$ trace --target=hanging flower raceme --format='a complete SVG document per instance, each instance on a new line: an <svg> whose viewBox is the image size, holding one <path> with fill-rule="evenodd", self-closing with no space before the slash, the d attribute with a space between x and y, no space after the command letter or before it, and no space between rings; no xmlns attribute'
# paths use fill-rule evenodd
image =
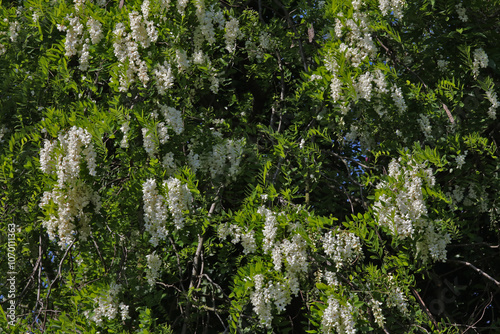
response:
<svg viewBox="0 0 500 334"><path fill-rule="evenodd" d="M446 246L450 241L450 236L441 230L442 221L433 221L426 216L428 211L424 195L425 187L434 188L435 182L432 169L426 167L426 163L419 163L412 158L407 161L401 158L397 161L393 159L389 165L389 179L378 184L378 200L373 207L377 216L376 220L379 225L387 228L391 235L402 240L408 238L416 240L417 256L425 262L431 259L435 261L444 261L446 257Z"/></svg>
<svg viewBox="0 0 500 334"><path fill-rule="evenodd" d="M359 238L354 234L350 232L346 231L342 231L334 235L332 231L329 231L323 238L323 246L326 254L331 257L335 261L337 269L341 268L346 264L351 262L361 255L361 243Z"/></svg>
<svg viewBox="0 0 500 334"><path fill-rule="evenodd" d="M166 191L165 196L161 195L157 188L155 179L149 179L143 183L144 218L146 230L151 236L150 242L153 246L157 246L159 241L165 239L168 234L167 221L170 213L173 219L174 226L178 229L184 228L184 216L183 212L189 210L193 199L190 191L186 184L182 184L181 181L172 177L162 183Z"/></svg>
<svg viewBox="0 0 500 334"><path fill-rule="evenodd" d="M57 174L57 183L51 191L44 192L39 206L47 210L49 214L47 219L43 221L43 226L47 229L49 236L53 241L58 236L60 246L64 247L71 243L75 234L79 233L81 239L85 240L90 233L90 213L84 210L91 202L94 206L94 212L99 212L101 205L99 196L81 177L81 168L85 161L89 175L96 176L96 154L91 141L92 137L87 130L74 126L66 133L61 133L57 141L45 140L44 146L40 151L40 168L45 174Z"/></svg>

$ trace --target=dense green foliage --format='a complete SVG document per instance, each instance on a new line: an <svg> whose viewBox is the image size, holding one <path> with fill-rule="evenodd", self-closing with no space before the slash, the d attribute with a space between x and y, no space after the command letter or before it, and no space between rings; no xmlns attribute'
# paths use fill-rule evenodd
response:
<svg viewBox="0 0 500 334"><path fill-rule="evenodd" d="M500 1L420 0L333 0L329 1L261 0L250 1L176 0L67 1L27 0L0 4L0 250L5 255L0 265L0 333L76 333L426 333L491 332L500 328L500 216L499 105Z"/></svg>

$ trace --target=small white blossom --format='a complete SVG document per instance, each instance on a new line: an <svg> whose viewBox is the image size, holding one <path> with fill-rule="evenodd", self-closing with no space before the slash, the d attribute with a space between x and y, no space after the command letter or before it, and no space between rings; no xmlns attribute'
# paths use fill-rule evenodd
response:
<svg viewBox="0 0 500 334"><path fill-rule="evenodd" d="M468 21L468 17L466 14L466 10L462 5L462 3L460 3L455 6L457 14L459 15L459 19L464 23Z"/></svg>
<svg viewBox="0 0 500 334"><path fill-rule="evenodd" d="M143 146L150 157L154 156L158 149L152 132L148 129L146 128L142 128L143 140Z"/></svg>
<svg viewBox="0 0 500 334"><path fill-rule="evenodd" d="M351 262L361 255L361 243L359 238L354 234L347 231L342 231L334 235L332 231L329 231L322 239L323 243L323 247L326 254L332 258L336 264L337 270L344 266L344 264Z"/></svg>
<svg viewBox="0 0 500 334"><path fill-rule="evenodd" d="M446 72L447 68L449 64L449 61L443 60L444 59L440 59L437 61L438 69L442 72Z"/></svg>
<svg viewBox="0 0 500 334"><path fill-rule="evenodd" d="M55 142L46 140L43 148L40 152L40 159L41 169L44 173L57 174L57 183L51 191L45 191L39 205L43 209L52 202L57 210L41 223L46 228L51 240L59 237L59 245L64 248L71 243L77 233L84 239L90 232L87 214L84 210L91 202L94 206L94 211L98 212L100 208L100 196L92 190L90 186L80 181L80 171L85 160L89 175L96 176L96 154L91 141L92 137L87 130L74 126L66 133L60 133L58 138L59 142L57 146ZM79 224L80 230L76 229Z"/></svg>
<svg viewBox="0 0 500 334"><path fill-rule="evenodd" d="M174 220L174 224L177 229L181 229L184 225L184 220L183 211L188 211L193 200L191 193L187 185L181 183L181 181L171 176L167 181L164 182L164 187L167 188L167 201L169 210L172 215Z"/></svg>
<svg viewBox="0 0 500 334"><path fill-rule="evenodd" d="M166 228L166 221L168 217L167 210L167 206L165 203L165 198L158 192L156 182L154 179L149 179L143 183L143 198L144 206L143 204L145 229L151 236L150 242L153 246L157 246L159 241L166 238L168 234L168 230Z"/></svg>
<svg viewBox="0 0 500 334"><path fill-rule="evenodd" d="M465 151L464 154L460 155L459 154L456 158L457 168L459 169L463 168L462 167L465 163L465 158L467 154L467 151Z"/></svg>
<svg viewBox="0 0 500 334"><path fill-rule="evenodd" d="M225 34L226 48L230 53L234 53L235 51L235 44L237 39L240 35L241 33L239 29L239 22L237 18L231 18L231 20L227 21L225 27Z"/></svg>
<svg viewBox="0 0 500 334"><path fill-rule="evenodd" d="M328 299L328 304L327 308L323 311L323 315L321 324L322 326L322 332L326 334L333 333L337 333L352 334L356 332L354 319L353 318L354 309L352 305L348 302L346 302L346 306L342 305L335 297L331 296Z"/></svg>
<svg viewBox="0 0 500 334"><path fill-rule="evenodd" d="M88 28L89 26L89 31L91 40L94 45L99 43L102 39L103 37L102 28L102 24L97 20L91 17L87 22Z"/></svg>
<svg viewBox="0 0 500 334"><path fill-rule="evenodd" d="M16 21L9 23L9 33L11 42L15 43L17 39L20 30L20 26L18 22Z"/></svg>
<svg viewBox="0 0 500 334"><path fill-rule="evenodd" d="M496 110L500 104L497 97L497 93L492 90L488 90L486 93L486 96L489 101L491 104L489 108L487 113L490 118L492 119L496 119Z"/></svg>
<svg viewBox="0 0 500 334"><path fill-rule="evenodd" d="M432 132L432 126L430 125L430 121L428 116L421 113L420 118L417 122L419 123L421 129L425 136L427 140L431 141L433 139Z"/></svg>
<svg viewBox="0 0 500 334"><path fill-rule="evenodd" d="M185 51L183 50L178 49L177 51L176 49L176 58L178 66L179 71L181 71L181 72L186 70L189 68L190 64L189 60Z"/></svg>
<svg viewBox="0 0 500 334"><path fill-rule="evenodd" d="M482 48L477 48L479 49L474 50L473 55L474 60L473 63L473 67L472 71L475 78L477 78L477 77L479 73L479 68L486 68L488 65L488 57L486 53Z"/></svg>
<svg viewBox="0 0 500 334"><path fill-rule="evenodd" d="M146 256L147 264L148 267L146 271L146 277L148 282L150 286L154 286L159 276L161 267L162 266L162 262L160 258L157 254L153 253Z"/></svg>

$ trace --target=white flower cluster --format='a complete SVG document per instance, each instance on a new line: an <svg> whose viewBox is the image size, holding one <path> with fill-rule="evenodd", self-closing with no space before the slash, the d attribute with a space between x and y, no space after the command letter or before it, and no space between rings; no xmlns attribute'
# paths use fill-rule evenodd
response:
<svg viewBox="0 0 500 334"><path fill-rule="evenodd" d="M143 140L143 147L151 158L158 152L158 143L165 144L170 137L168 133L167 125L171 127L176 134L181 134L184 130L184 123L182 117L182 112L174 108L163 105L160 105L160 110L165 121L158 122L152 130L148 128L142 128ZM151 113L153 119L157 119L159 114L155 111ZM125 129L128 131L128 125Z"/></svg>
<svg viewBox="0 0 500 334"><path fill-rule="evenodd" d="M401 290L393 276L389 274L388 278L388 282L389 286L387 287L388 295L386 301L388 307L392 307L397 309L403 313L408 313L408 306L406 297Z"/></svg>
<svg viewBox="0 0 500 334"><path fill-rule="evenodd" d="M221 224L218 228L218 235L221 239L225 239L229 236L232 238L231 241L234 245L235 244L241 241L241 243L244 249L243 251L245 255L246 254L254 253L257 249L255 238L255 231L252 230L248 231L249 230L244 231L240 226L233 224Z"/></svg>
<svg viewBox="0 0 500 334"><path fill-rule="evenodd" d="M5 126L1 126L3 127L0 127L0 142L1 144L4 140L3 139L4 136L7 132L7 128Z"/></svg>
<svg viewBox="0 0 500 334"><path fill-rule="evenodd" d="M299 274L307 272L308 266L309 264L307 260L307 244L303 237L299 234L294 234L291 240L285 238L281 243L276 245L273 251L273 257L276 257L275 250L282 252L280 258L286 260L285 265L287 271L289 275L297 277ZM275 269L280 266L277 262L274 258ZM295 293L299 291L291 291Z"/></svg>
<svg viewBox="0 0 500 334"><path fill-rule="evenodd" d="M393 159L389 165L389 176L395 179L395 185L384 180L376 187L379 189L393 189L381 195L375 204L374 207L378 217L378 224L389 228L392 234L403 239L413 235L415 228L423 226L427 209L423 198L422 187L424 182L431 186L434 186L434 178L430 169L424 169L426 164L419 164L412 159L406 166L400 166L401 158L399 162Z"/></svg>
<svg viewBox="0 0 500 334"><path fill-rule="evenodd" d="M466 10L462 5L462 3L460 3L455 6L457 14L459 15L459 19L464 23L468 21L468 17L466 14Z"/></svg>
<svg viewBox="0 0 500 334"><path fill-rule="evenodd" d="M197 9L196 14L198 18L200 26L201 34L210 45L215 43L215 29L214 25L218 24L219 29L222 30L225 28L225 21L224 16L222 11L216 10L213 6L207 10L205 8L201 3L203 1L199 1L197 5ZM199 44L197 48L199 50Z"/></svg>
<svg viewBox="0 0 500 334"><path fill-rule="evenodd" d="M239 22L237 18L231 18L230 20L226 22L225 27L225 34L226 48L230 53L234 53L235 51L236 41L238 37L239 37L241 33L239 27Z"/></svg>
<svg viewBox="0 0 500 334"><path fill-rule="evenodd" d="M278 312L283 312L291 300L291 295L289 285L283 282L274 282L270 281L264 286L264 277L262 274L258 274L253 277L254 285L254 289L250 294L250 298L254 311L258 316L261 324L267 327L271 327L272 315L271 313L273 302Z"/></svg>
<svg viewBox="0 0 500 334"><path fill-rule="evenodd" d="M165 61L163 65L159 64L153 71L153 73L156 79L156 86L159 94L164 95L168 89L172 88L174 81L174 76L172 72L171 66Z"/></svg>
<svg viewBox="0 0 500 334"><path fill-rule="evenodd" d="M213 94L218 94L219 87L220 83L220 80L217 75L214 68L210 65L209 64L209 68L211 72L212 72L210 78L209 76L210 85L210 89Z"/></svg>
<svg viewBox="0 0 500 334"><path fill-rule="evenodd" d="M309 267L308 258L308 251L306 240L297 232L294 233L299 223L289 224L289 230L293 235L288 239L276 240L279 224L277 220L278 216L268 209L262 206L257 211L265 221L262 232L264 237L261 246L265 254L270 254L273 260L274 266L274 270L284 277L282 281L271 281L264 285L264 276L259 274L253 278L255 285L255 290L251 292L250 298L252 303L262 325L269 326L272 320L271 314L273 302L278 312L282 312L291 300L291 295L297 295L300 288L299 277L308 272ZM223 224L218 226L218 234L220 238L224 239L229 236L232 238L231 242L235 244L241 242L245 254L257 252L257 246L255 236L259 231L249 230L235 224ZM282 268L286 269L281 273Z"/></svg>
<svg viewBox="0 0 500 334"><path fill-rule="evenodd" d="M497 93L491 89L486 92L486 96L489 101L491 104L488 110L488 116L492 119L496 119L496 110L500 104L498 100Z"/></svg>
<svg viewBox="0 0 500 334"><path fill-rule="evenodd" d="M358 97L367 100L365 101L369 101L371 100L372 90L372 83L374 80L373 76L372 76L371 72L365 72L364 74L360 75L357 79L357 84L355 85L355 89Z"/></svg>
<svg viewBox="0 0 500 334"><path fill-rule="evenodd" d="M268 209L261 205L257 212L265 218L265 222L263 232L264 239L263 242L263 249L265 253L267 253L274 248L276 235L277 235L278 225L277 219L275 215L272 211ZM275 267L277 266L275 262ZM281 263L281 260L278 262Z"/></svg>
<svg viewBox="0 0 500 334"><path fill-rule="evenodd" d="M80 37L82 36L84 28L83 24L80 21L78 17L66 17L69 21L69 27L61 26L63 25L58 25L58 29L61 31L67 31L65 43L65 56L70 57L77 54L78 50L77 51L78 46L82 43Z"/></svg>
<svg viewBox="0 0 500 334"><path fill-rule="evenodd" d="M259 36L258 41L254 41L250 38L246 40L245 45L245 49L251 59L257 58L258 59L263 58L265 51L269 51L273 49L275 44L269 32L262 31Z"/></svg>
<svg viewBox="0 0 500 334"><path fill-rule="evenodd" d="M329 286L335 286L339 285L339 282L336 274L337 273L326 270L323 275L323 272L319 270L318 273L318 278L321 279L321 278L324 279Z"/></svg>
<svg viewBox="0 0 500 334"><path fill-rule="evenodd" d="M310 76L310 81L318 81L322 79L323 78L322 76L317 74L314 74Z"/></svg>
<svg viewBox="0 0 500 334"><path fill-rule="evenodd" d="M407 110L407 106L404 99L402 92L400 88L396 86L393 86L392 89L392 97L397 107L399 112L402 113L406 111Z"/></svg>
<svg viewBox="0 0 500 334"><path fill-rule="evenodd" d="M420 118L417 121L421 129L425 136L428 141L432 141L433 140L432 131L432 126L430 125L430 121L428 116L423 114L420 114Z"/></svg>
<svg viewBox="0 0 500 334"><path fill-rule="evenodd" d="M183 211L188 211L193 199L191 193L187 185L183 184L177 178L171 177L168 180L164 181L163 186L166 190L166 196L161 195L158 190L155 179L149 179L143 183L144 218L146 231L151 235L150 242L156 247L159 241L165 239L168 234L166 227L166 223L169 211L172 215L174 225L177 229L181 229L184 225Z"/></svg>
<svg viewBox="0 0 500 334"><path fill-rule="evenodd" d="M207 164L212 178L225 174L228 179L236 177L236 175L239 171L239 167L245 142L243 138L238 140L228 139L225 140L221 143L216 144L212 149L212 154L207 157ZM230 166L227 170L225 169L226 165Z"/></svg>
<svg viewBox="0 0 500 334"><path fill-rule="evenodd" d="M422 191L424 184L430 187L434 186L435 180L431 169L426 167L426 163L417 163L414 159L410 159L405 166L400 164L402 157L399 162L393 159L389 165L389 173L390 181L383 181L376 187L384 191L374 205L374 210L377 215L378 225L387 227L393 236L402 239L409 237L417 240L417 254L425 263L429 258L429 253L433 261L444 261L446 257L446 246L450 241L449 234L437 231L440 221L432 221L427 218L427 210Z"/></svg>
<svg viewBox="0 0 500 334"><path fill-rule="evenodd" d="M144 213L145 229L151 236L150 242L155 248L160 240L164 240L168 234L165 223L168 217L167 206L165 203L165 199L158 191L155 179L149 179L143 183L143 196L144 206L143 204Z"/></svg>
<svg viewBox="0 0 500 334"><path fill-rule="evenodd" d="M86 0L74 0L76 12L80 12L80 10L83 6Z"/></svg>
<svg viewBox="0 0 500 334"><path fill-rule="evenodd" d="M482 48L477 48L479 49L474 50L473 55L474 60L473 63L473 67L472 71L475 79L477 77L479 73L479 68L486 68L488 65L488 57L486 53Z"/></svg>
<svg viewBox="0 0 500 334"><path fill-rule="evenodd" d="M177 7L178 11L181 16L184 16L185 9L188 3L188 0L178 0Z"/></svg>
<svg viewBox="0 0 500 334"><path fill-rule="evenodd" d="M336 264L337 270L341 269L344 265L351 262L361 255L361 251L362 252L360 239L353 233L346 231L341 231L334 235L332 231L329 231L322 239L323 243L323 247L326 254L334 260Z"/></svg>
<svg viewBox="0 0 500 334"><path fill-rule="evenodd" d="M119 90L124 92L128 90L128 86L138 78L145 88L149 80L147 63L141 59L139 51L139 44L144 48L148 48L151 44L156 42L158 37L158 33L152 21L147 20L149 12L149 1L145 1L142 6L142 15L136 11L129 13L129 17L131 32L127 34L125 25L121 22L116 25L113 33L115 38L113 45L115 55L121 64L119 66L126 72L119 75ZM161 77L162 71L158 72L161 80L166 78Z"/></svg>
<svg viewBox="0 0 500 334"><path fill-rule="evenodd" d="M298 233L293 233L291 239L276 240L278 225L277 216L271 211L261 206L257 212L265 219L263 234L264 237L262 246L265 253L271 253L275 271L280 271L284 264L291 293L295 295L299 292L299 278L302 274L307 273L309 266L306 240ZM292 232L296 229L297 224L290 224L288 229Z"/></svg>
<svg viewBox="0 0 500 334"><path fill-rule="evenodd" d="M465 163L465 159L467 155L468 151L465 151L464 154L458 155L456 158L457 168L459 169L463 168L462 167Z"/></svg>
<svg viewBox="0 0 500 334"><path fill-rule="evenodd" d="M355 326L355 322L353 318L354 309L352 305L347 301L345 306L340 303L333 295L328 298L328 304L327 308L323 311L322 324L322 332L326 334L333 333L340 333L351 334L356 332Z"/></svg>
<svg viewBox="0 0 500 334"><path fill-rule="evenodd" d="M343 36L342 42L339 47L340 53L341 51L354 67L359 67L366 58L372 58L376 56L377 52L376 46L372 39L370 26L368 16L362 11L354 11L351 18L338 21L338 25L337 29L343 32L341 36Z"/></svg>
<svg viewBox="0 0 500 334"><path fill-rule="evenodd" d="M384 94L388 93L387 86L384 73L379 69L376 69L375 72L375 77L373 80L376 86L376 91L380 94Z"/></svg>
<svg viewBox="0 0 500 334"><path fill-rule="evenodd" d="M131 36L135 42L139 43L144 48L148 48L151 44L156 42L158 37L158 33L152 21L147 20L148 8L145 4L150 2L145 1L142 7L143 15L142 15L136 11L129 13L130 26L131 30Z"/></svg>
<svg viewBox="0 0 500 334"><path fill-rule="evenodd" d="M177 49L176 52L176 59L178 66L179 73L180 72L186 71L189 68L190 64L186 51L185 51L181 49Z"/></svg>
<svg viewBox="0 0 500 334"><path fill-rule="evenodd" d="M90 57L90 42L95 45L99 43L103 38L102 25L99 21L91 17L87 20L88 32L91 38L85 37L84 25L80 20L78 16L67 16L65 19L69 21L69 27L59 24L57 26L58 30L62 31L66 31L65 50L65 54L68 58L78 54L80 55L79 62L79 69L83 71L88 70Z"/></svg>
<svg viewBox="0 0 500 334"><path fill-rule="evenodd" d="M153 157L155 153L157 153L158 149L157 145L155 141L154 132L151 131L147 128L142 128L143 140L143 146L147 153L150 157Z"/></svg>
<svg viewBox="0 0 500 334"><path fill-rule="evenodd" d="M99 21L91 17L90 17L88 21L87 20L87 25L89 28L90 39L94 45L98 44L102 39L103 38L102 25Z"/></svg>
<svg viewBox="0 0 500 334"><path fill-rule="evenodd" d="M261 32L259 36L259 46L260 50L264 51L268 50L272 50L274 48L275 44L270 33L263 31L265 32Z"/></svg>
<svg viewBox="0 0 500 334"><path fill-rule="evenodd" d="M174 224L177 229L181 229L184 225L184 221L183 212L188 210L193 200L191 193L187 185L181 183L181 181L174 177L170 177L167 181L164 182L164 187L168 189L167 195L167 199L168 207L172 215L174 220Z"/></svg>
<svg viewBox="0 0 500 334"><path fill-rule="evenodd" d="M177 166L175 160L174 154L171 152L167 153L166 153L162 161L162 164L165 169L166 169L167 173L171 175L175 170Z"/></svg>
<svg viewBox="0 0 500 334"><path fill-rule="evenodd" d="M9 33L11 42L15 43L17 39L20 30L20 26L18 22L16 21L9 23Z"/></svg>
<svg viewBox="0 0 500 334"><path fill-rule="evenodd" d="M111 320L115 319L119 310L122 321L129 318L129 305L126 305L123 303L118 304L116 300L122 285L118 284L112 283L109 290L104 294L100 295L96 300L98 303L98 307L94 308L92 313L88 310L84 311L84 315L90 320L94 322L99 326L101 326L105 318Z"/></svg>
<svg viewBox="0 0 500 334"><path fill-rule="evenodd" d="M165 144L170 137L168 134L168 130L164 122L159 122L157 125L157 133L159 140L159 141L161 144Z"/></svg>
<svg viewBox="0 0 500 334"><path fill-rule="evenodd" d="M60 247L66 247L72 240L75 233L75 220L79 222L81 227L79 231L81 237L84 241L90 232L88 213L83 211L91 202L94 206L95 212L99 212L101 205L99 195L80 179L80 169L84 158L91 177L96 175L95 153L90 134L87 130L74 126L65 134L59 134L59 145L46 139L40 153L40 168L44 173L57 175L57 184L52 191L45 191L39 205L42 208L55 204L58 212L50 215L49 219L43 222L43 226L47 229L50 238L54 240L58 235Z"/></svg>
<svg viewBox="0 0 500 334"><path fill-rule="evenodd" d="M90 54L89 51L89 39L87 38L82 46L80 53L79 65L79 69L82 71L87 71L89 67Z"/></svg>
<svg viewBox="0 0 500 334"><path fill-rule="evenodd" d="M436 61L438 62L437 63L438 69L442 72L446 72L447 70L448 64L449 66L449 61L443 60L444 59L440 59Z"/></svg>
<svg viewBox="0 0 500 334"><path fill-rule="evenodd" d="M159 276L162 263L161 259L160 258L157 254L153 253L146 256L147 264L146 276L148 283L150 286L154 286L156 281L157 280Z"/></svg>
<svg viewBox="0 0 500 334"><path fill-rule="evenodd" d="M391 14L398 19L402 19L403 17L403 6L405 5L405 1L403 0L380 0L379 3L379 7L383 15L386 15Z"/></svg>
<svg viewBox="0 0 500 334"><path fill-rule="evenodd" d="M445 261L447 253L446 246L452 241L448 233L445 234L436 232L435 227L436 224L429 224L425 227L424 236L421 240L417 241L416 248L417 246L417 253L424 262L428 262L430 258L431 259L437 261Z"/></svg>
<svg viewBox="0 0 500 334"><path fill-rule="evenodd" d="M487 212L488 208L488 195L487 191L485 187L481 187L474 183L470 183L468 188L455 185L453 190L446 193L447 197L452 200L450 207L451 210L457 210L459 203L463 201L464 206L470 206L477 205L480 212Z"/></svg>
<svg viewBox="0 0 500 334"><path fill-rule="evenodd" d="M128 121L128 120L124 122L120 128L123 134L123 137L120 143L120 146L123 148L127 148L129 147L128 140L128 133L130 130L130 125Z"/></svg>
<svg viewBox="0 0 500 334"><path fill-rule="evenodd" d="M175 133L179 135L180 134L184 131L184 123L182 117L182 112L172 107L169 107L165 105L161 105L160 108L162 114L166 123L173 129Z"/></svg>
<svg viewBox="0 0 500 334"><path fill-rule="evenodd" d="M343 84L341 80L336 76L333 76L331 82L330 87L332 92L331 95L334 102L335 102L339 101L342 97L342 86Z"/></svg>
<svg viewBox="0 0 500 334"><path fill-rule="evenodd" d="M361 64L376 57L377 53L377 48L372 37L372 31L367 14L361 10L361 1L353 2L354 10L351 18L346 18L343 13L339 13L335 21L335 36L341 40L338 50L348 61L351 66L361 68ZM355 77L351 82L355 92L353 99L355 101L362 99L370 102L374 96L382 99L382 95L390 93L397 109L403 113L407 108L401 89L394 85L389 89L384 73L379 69L372 71L364 71ZM344 84L335 55L331 53L326 55L324 61L326 69L333 75L330 83L331 95L334 102L338 103L342 113L346 113L349 110L347 101L344 100L343 93ZM393 8L401 11L403 5L403 1L386 2L387 8ZM375 109L381 117L385 115L386 111L381 104L376 104ZM366 142L370 142L369 138L369 134L365 134Z"/></svg>
<svg viewBox="0 0 500 334"><path fill-rule="evenodd" d="M384 328L385 318L382 312L381 306L382 302L372 298L369 304L370 304L371 309L376 322L379 326L380 328Z"/></svg>

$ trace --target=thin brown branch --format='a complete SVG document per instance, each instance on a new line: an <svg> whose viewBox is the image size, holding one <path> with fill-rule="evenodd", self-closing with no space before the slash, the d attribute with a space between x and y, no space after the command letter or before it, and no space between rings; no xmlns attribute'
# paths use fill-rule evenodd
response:
<svg viewBox="0 0 500 334"><path fill-rule="evenodd" d="M45 302L46 306L48 306L48 302L52 289L53 286L61 276L62 266L69 252L73 246L76 240L77 239L73 239L69 246L67 248L64 254L59 263L57 275L51 283L47 292L46 299L45 297ZM47 318L47 310L45 310L44 313L44 318L43 322L42 327L45 328L45 326Z"/></svg>
<svg viewBox="0 0 500 334"><path fill-rule="evenodd" d="M42 258L41 239L41 234L40 232L39 239L39 255L37 260L33 268L33 270L28 279L27 282L20 295L19 300L22 300L29 286L34 279L34 277L40 266Z"/></svg>
<svg viewBox="0 0 500 334"><path fill-rule="evenodd" d="M491 281L500 288L500 282L482 270L478 268L469 262L460 260L455 260L451 259L447 261L449 262L462 264L471 268L486 278Z"/></svg>
<svg viewBox="0 0 500 334"><path fill-rule="evenodd" d="M188 291L194 288L195 282L198 278L199 274L200 260L202 255L204 239L204 234L198 234L198 244L193 260L193 264L191 276ZM185 312L185 318L182 329L181 333L186 334L187 330L188 320L190 314L191 304L190 300L188 299ZM209 210L208 215L210 217L215 209L216 203L218 196L212 204Z"/></svg>
<svg viewBox="0 0 500 334"><path fill-rule="evenodd" d="M467 332L469 329L474 328L475 330L475 325L480 322L483 318L487 308L491 303L493 299L493 294L490 295L490 300L486 303L483 309L483 311L480 318L472 325L468 326L467 328L463 333L463 334Z"/></svg>
<svg viewBox="0 0 500 334"><path fill-rule="evenodd" d="M155 284L168 288L172 288L178 291L178 292L182 292L179 288L174 285L168 284L162 282L156 281Z"/></svg>
<svg viewBox="0 0 500 334"><path fill-rule="evenodd" d="M180 258L174 242L170 236L169 235L169 240L173 247L175 255L176 255L178 270L179 280L182 291L186 291L185 290L184 286L182 282L183 281L182 276L182 270L180 262Z"/></svg>
<svg viewBox="0 0 500 334"><path fill-rule="evenodd" d="M411 290L414 295L417 299L421 307L425 312L435 327L436 328L438 328L438 325L436 321L432 315L430 311L427 307L416 289L412 287Z"/></svg>
<svg viewBox="0 0 500 334"><path fill-rule="evenodd" d="M298 33L295 25L290 16L290 14L285 6L278 0L273 0L275 4L277 4L283 11L285 15L285 18L289 26L293 30L295 34L298 38L297 39L299 46L299 52L302 60L304 71L308 71L307 64L305 54L303 48L302 41Z"/></svg>
<svg viewBox="0 0 500 334"><path fill-rule="evenodd" d="M106 273L108 270L106 264L104 260L100 251L100 249L95 240L92 234L91 233L91 237L94 245L98 253L100 259L103 264Z"/></svg>
<svg viewBox="0 0 500 334"><path fill-rule="evenodd" d="M203 277L207 279L210 283L220 290L225 297L229 300L229 296L225 293L221 286L216 283L206 274L202 274Z"/></svg>

